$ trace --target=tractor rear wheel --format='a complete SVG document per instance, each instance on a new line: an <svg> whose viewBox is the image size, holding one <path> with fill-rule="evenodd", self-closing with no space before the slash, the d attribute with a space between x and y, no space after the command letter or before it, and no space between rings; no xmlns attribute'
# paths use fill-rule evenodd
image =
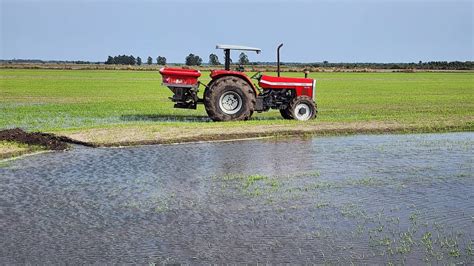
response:
<svg viewBox="0 0 474 266"><path fill-rule="evenodd" d="M291 101L291 102L289 106L291 108L289 108L292 118L293 118L300 121L306 121L311 119L315 119L317 111L315 102L309 97L307 96L300 96L295 98Z"/></svg>
<svg viewBox="0 0 474 266"><path fill-rule="evenodd" d="M284 119L289 119L287 120L294 119L291 114L291 112L289 108L285 108L287 109L281 109L279 110L281 115Z"/></svg>
<svg viewBox="0 0 474 266"><path fill-rule="evenodd" d="M246 120L250 119L251 115L253 114L255 103L256 103L254 91L248 83L238 77L228 76L229 77L224 77L217 80L204 92L204 103L206 111L210 118L215 121Z"/></svg>

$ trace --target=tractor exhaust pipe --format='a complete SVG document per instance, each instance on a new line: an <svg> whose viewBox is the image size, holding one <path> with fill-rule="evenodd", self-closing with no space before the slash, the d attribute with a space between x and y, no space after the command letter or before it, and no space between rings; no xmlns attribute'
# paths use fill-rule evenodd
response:
<svg viewBox="0 0 474 266"><path fill-rule="evenodd" d="M280 50L283 45L283 43L279 45L277 49L277 69L278 77L280 77Z"/></svg>

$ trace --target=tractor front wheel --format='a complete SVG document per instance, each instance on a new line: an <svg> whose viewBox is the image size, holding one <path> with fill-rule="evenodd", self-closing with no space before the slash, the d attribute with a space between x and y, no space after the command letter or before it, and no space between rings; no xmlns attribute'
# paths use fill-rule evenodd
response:
<svg viewBox="0 0 474 266"><path fill-rule="evenodd" d="M291 110L288 108L284 109L281 109L279 110L281 115L284 119L289 119L287 120L293 119L292 115L291 114Z"/></svg>
<svg viewBox="0 0 474 266"><path fill-rule="evenodd" d="M317 111L315 102L309 97L307 96L300 96L295 98L294 98L290 104L289 109L290 113L292 117L293 118L300 121L306 121L311 119L315 119Z"/></svg>
<svg viewBox="0 0 474 266"><path fill-rule="evenodd" d="M204 103L207 113L212 120L217 121L244 120L248 120L253 113L256 100L255 99L255 95L253 90L247 82L239 78L230 76L221 78L215 81L210 88L205 90L204 97Z"/></svg>

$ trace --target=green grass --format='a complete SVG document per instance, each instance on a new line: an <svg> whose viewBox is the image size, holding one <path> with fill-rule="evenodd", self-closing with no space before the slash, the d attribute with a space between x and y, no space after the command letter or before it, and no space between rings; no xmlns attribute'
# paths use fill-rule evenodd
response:
<svg viewBox="0 0 474 266"><path fill-rule="evenodd" d="M196 110L174 109L172 102L167 99L172 95L170 91L161 85L161 75L156 72L122 71L62 70L26 70L0 69L0 128L21 127L28 130L48 131L52 132L73 129L97 128L120 125L147 125L178 126L182 125L199 127L208 121L203 105ZM317 91L319 112L318 119L306 123L315 124L330 122L349 122L386 121L413 124L422 122L426 125L446 123L455 127L472 130L474 111L474 73L311 73L311 78L317 79L318 87ZM252 121L224 123L227 126L236 126L299 123L281 119L278 111L273 110L266 113L254 114ZM207 71L200 80L207 83L209 76ZM302 76L302 73L284 73L285 76Z"/></svg>
<svg viewBox="0 0 474 266"><path fill-rule="evenodd" d="M14 157L29 153L37 152L40 151L45 150L45 148L40 146L35 145L31 145L9 141L0 141L0 160L12 157ZM0 167L2 167L2 164L0 164Z"/></svg>

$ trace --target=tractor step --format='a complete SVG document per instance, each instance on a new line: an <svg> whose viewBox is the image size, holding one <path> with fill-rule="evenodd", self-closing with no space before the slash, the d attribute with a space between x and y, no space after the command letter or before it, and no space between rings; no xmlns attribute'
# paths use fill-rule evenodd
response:
<svg viewBox="0 0 474 266"><path fill-rule="evenodd" d="M174 108L187 109L197 109L197 104L193 102L185 103L187 102L179 102L174 105Z"/></svg>

